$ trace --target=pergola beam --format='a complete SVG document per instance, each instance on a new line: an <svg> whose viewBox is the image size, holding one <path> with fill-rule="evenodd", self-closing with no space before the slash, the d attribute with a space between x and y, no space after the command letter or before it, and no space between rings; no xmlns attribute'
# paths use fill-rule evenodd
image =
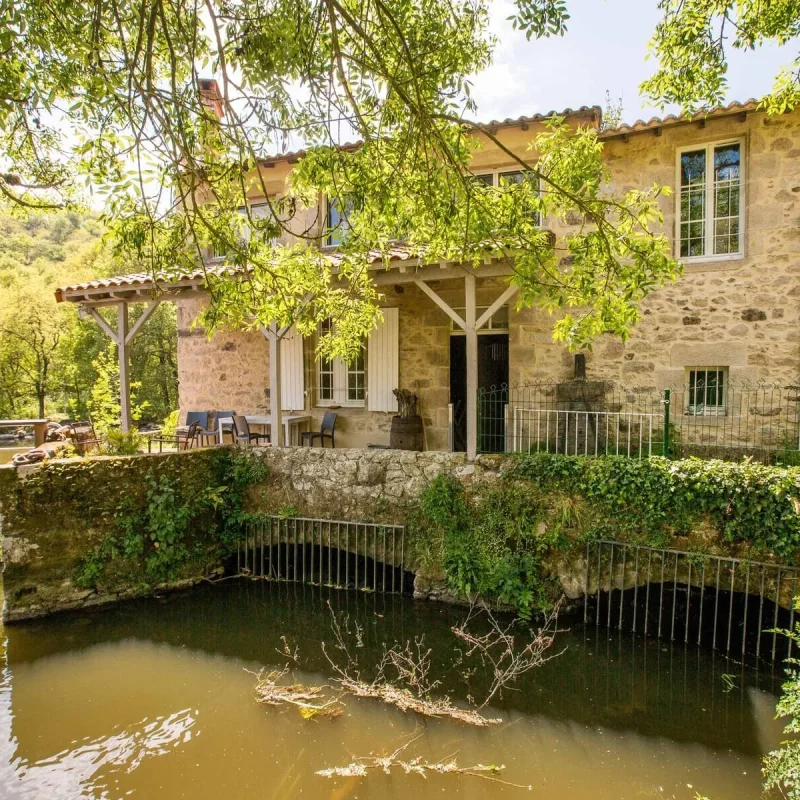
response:
<svg viewBox="0 0 800 800"><path fill-rule="evenodd" d="M94 305L82 305L80 309L80 317L91 317L110 340L117 346L120 392L120 422L123 432L128 432L132 427L130 393L130 347L132 342L160 304L160 299L151 301L132 328L129 328L129 304L127 300L117 299L114 304L117 308L117 327L115 331Z"/></svg>
<svg viewBox="0 0 800 800"><path fill-rule="evenodd" d="M476 329L480 330L502 306L518 292L518 285L511 285L498 297L476 321Z"/></svg>
<svg viewBox="0 0 800 800"><path fill-rule="evenodd" d="M160 304L161 300L157 299L149 303L142 314L126 336L126 344L130 344L150 317Z"/></svg>
<svg viewBox="0 0 800 800"><path fill-rule="evenodd" d="M281 341L291 327L287 325L279 328L275 321L268 326L258 325L261 332L267 338L269 345L270 403L271 433L271 442L278 447L284 446L284 433L282 421L282 386L281 363Z"/></svg>
<svg viewBox="0 0 800 800"><path fill-rule="evenodd" d="M465 276L465 310L466 358L467 422L467 456L468 460L474 460L477 454L477 409L478 377L478 347L476 317L476 282L474 273Z"/></svg>
<svg viewBox="0 0 800 800"><path fill-rule="evenodd" d="M425 282L417 279L413 282L440 308L462 329L466 331L466 324L464 319L437 293Z"/></svg>

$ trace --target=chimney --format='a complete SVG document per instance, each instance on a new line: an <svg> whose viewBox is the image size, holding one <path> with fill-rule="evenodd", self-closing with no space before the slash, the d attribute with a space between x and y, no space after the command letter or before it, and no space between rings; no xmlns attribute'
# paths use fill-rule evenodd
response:
<svg viewBox="0 0 800 800"><path fill-rule="evenodd" d="M222 96L217 81L213 79L199 79L198 84L199 93L202 104L212 112L217 118L222 119L224 116L224 110L222 100Z"/></svg>

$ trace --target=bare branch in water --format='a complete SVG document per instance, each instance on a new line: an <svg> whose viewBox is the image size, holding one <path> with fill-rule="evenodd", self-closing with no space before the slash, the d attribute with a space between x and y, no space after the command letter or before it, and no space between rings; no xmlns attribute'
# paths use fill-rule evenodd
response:
<svg viewBox="0 0 800 800"><path fill-rule="evenodd" d="M512 686L522 675L556 657L564 651L546 655L552 645L557 629L558 614L563 603L563 596L544 619L539 630L528 629L527 641L521 645L516 632L520 630L517 618L504 625L499 622L487 606L473 604L465 621L451 629L455 636L467 645L466 655L470 657L476 654L491 667L492 681L488 694L479 708L485 708L497 693ZM472 622L484 617L490 628L486 633L478 634L469 629Z"/></svg>
<svg viewBox="0 0 800 800"><path fill-rule="evenodd" d="M429 773L442 774L457 774L486 779L511 787L532 790L532 786L526 786L505 781L497 777L506 767L503 765L491 765L477 764L461 768L453 757L434 762L426 760L419 756L409 759L400 758L402 752L418 739L418 735L398 748L388 756L369 756L356 758L348 765L320 770L315 773L323 777L357 777L366 776L369 770L381 770L386 774L391 774L392 768L399 768L407 774L416 774L426 778Z"/></svg>
<svg viewBox="0 0 800 800"><path fill-rule="evenodd" d="M276 652L288 658L296 664L299 664L299 645L295 645L292 649L289 644L285 636L280 637L282 644L282 648L275 648Z"/></svg>
<svg viewBox="0 0 800 800"><path fill-rule="evenodd" d="M259 703L275 706L288 705L297 707L301 715L307 719L323 716L331 718L336 717L342 714L342 704L338 696L331 698L324 698L323 693L324 686L312 686L308 687L301 684L286 684L280 683L289 672L289 667L285 666L282 670L269 671L262 669L257 675L257 681L255 692Z"/></svg>
<svg viewBox="0 0 800 800"><path fill-rule="evenodd" d="M322 650L336 675L336 681L345 691L358 697L378 699L404 711L412 711L428 717L447 717L478 726L486 726L498 723L502 720L488 718L471 709L463 709L453 704L447 696L437 697L432 695L441 683L430 678L432 649L426 646L424 634L403 645L397 644L390 648L385 647L371 680L363 680L357 658L353 656L347 640L349 633L349 618L344 617L340 620L329 604L335 649L344 655L346 663L342 664L330 653L323 641Z"/></svg>

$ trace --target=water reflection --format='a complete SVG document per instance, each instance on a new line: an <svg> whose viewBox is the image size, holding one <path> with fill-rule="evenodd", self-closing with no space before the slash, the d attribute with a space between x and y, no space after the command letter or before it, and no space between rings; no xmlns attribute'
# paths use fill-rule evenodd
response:
<svg viewBox="0 0 800 800"><path fill-rule="evenodd" d="M505 763L504 779L533 786L532 797L577 799L658 797L693 798L696 790L716 798L751 798L759 795L759 755L778 742L780 726L771 719L781 675L763 674L695 648L634 639L628 634L576 627L560 635L567 652L540 669L495 704L505 721L495 728L478 730L448 721L424 721L372 703L349 701L346 716L332 722L305 722L295 712L261 708L253 700L253 671L265 664L281 665L280 636L301 644L302 680L321 681L329 670L318 646L329 634L328 600L364 625L365 654L374 655L383 645L424 631L436 655L436 669L454 700L482 693L481 674L465 678L450 627L462 614L456 609L399 598L242 582L203 589L182 596L135 603L97 614L63 617L8 629L7 665L0 691L0 798L215 798L240 797L386 798L475 797L516 796L520 790L465 777L370 774L369 778L328 781L313 775L315 770L348 763L353 755L390 751L420 731L412 753L436 760L457 752L459 763Z"/></svg>

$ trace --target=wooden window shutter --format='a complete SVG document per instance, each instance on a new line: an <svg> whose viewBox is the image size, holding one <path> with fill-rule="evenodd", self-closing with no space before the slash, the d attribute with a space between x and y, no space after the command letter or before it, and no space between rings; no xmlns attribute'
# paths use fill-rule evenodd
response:
<svg viewBox="0 0 800 800"><path fill-rule="evenodd" d="M285 411L299 411L305 409L303 343L303 338L293 326L280 341L281 353L281 408Z"/></svg>
<svg viewBox="0 0 800 800"><path fill-rule="evenodd" d="M371 411L396 412L398 408L393 390L398 388L399 378L399 312L397 308L381 308L384 320L369 336L367 350L367 396L368 406Z"/></svg>

